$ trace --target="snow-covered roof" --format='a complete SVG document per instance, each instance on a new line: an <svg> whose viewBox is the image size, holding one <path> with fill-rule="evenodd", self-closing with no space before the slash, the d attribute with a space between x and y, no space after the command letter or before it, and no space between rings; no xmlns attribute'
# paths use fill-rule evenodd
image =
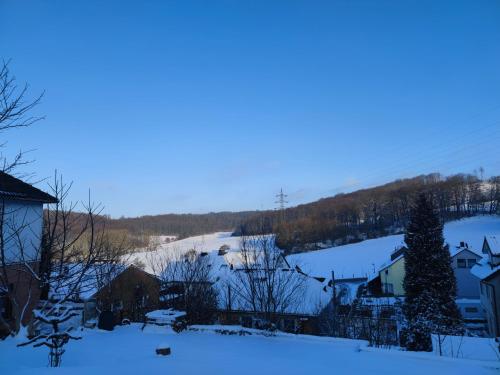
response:
<svg viewBox="0 0 500 375"><path fill-rule="evenodd" d="M156 323L165 324L172 323L178 318L182 317L186 315L186 312L182 311L179 311L171 309L167 309L165 310L156 310L146 313L146 317L150 320L157 322Z"/></svg>
<svg viewBox="0 0 500 375"><path fill-rule="evenodd" d="M485 238L486 242L487 241L489 249L493 255L500 255L500 235L489 235L485 236Z"/></svg>
<svg viewBox="0 0 500 375"><path fill-rule="evenodd" d="M405 254L403 253L402 253L395 258L387 262L382 264L379 270L379 272L380 272L394 264L400 260L404 258Z"/></svg>
<svg viewBox="0 0 500 375"><path fill-rule="evenodd" d="M278 270L278 272L291 272L302 278L303 284L303 290L300 302L285 310L284 313L296 314L313 315L317 314L330 303L333 293L332 286L331 273L323 275L305 272L295 263L284 263ZM214 266L216 285L219 291L219 308L224 309L228 307L228 299L227 290L228 286L238 281L235 272L242 272L241 268L235 267L231 268L227 258L222 256L216 256L215 253L212 257ZM343 304L351 303L355 297L360 286L366 283L367 278L346 278L344 279L336 279L336 291ZM231 309L245 311L251 309L243 301L239 300L232 292L231 299ZM229 260L234 259L230 256Z"/></svg>
<svg viewBox="0 0 500 375"><path fill-rule="evenodd" d="M496 272L500 270L500 265L494 266L492 266L487 258L484 258L471 268L471 273L475 276L482 280L490 276Z"/></svg>
<svg viewBox="0 0 500 375"><path fill-rule="evenodd" d="M303 293L297 303L293 303L283 311L283 313L307 315L317 315L323 308L327 306L331 299L332 295L332 289L328 284L329 280L325 278L322 282L320 278L316 278L311 276L300 274L294 269L280 269L275 272L289 272L296 273L298 278L302 278L303 286ZM237 270L230 270L226 268L214 284L219 293L219 308L224 310L228 308L229 304L228 286L230 287L239 281L235 273L243 271ZM230 304L231 310L242 311L253 311L252 307L241 297L236 294L233 289L231 295ZM342 287L339 284L338 288Z"/></svg>
<svg viewBox="0 0 500 375"><path fill-rule="evenodd" d="M366 296L361 298L362 304L365 305L376 306L380 306L393 305L397 303L401 303L404 299L404 297L390 297L386 296L380 297L368 296Z"/></svg>
<svg viewBox="0 0 500 375"><path fill-rule="evenodd" d="M476 251L465 246L457 246L455 247L450 247L450 253L451 257L454 257L463 252L467 252L476 256L477 257L482 258L482 256L478 253L477 249Z"/></svg>
<svg viewBox="0 0 500 375"><path fill-rule="evenodd" d="M93 297L100 290L107 285L127 269L134 266L132 265L103 263L91 265L86 271L83 271L84 264L67 264L68 269L67 273L69 276L56 280L51 287L49 298L54 299L58 299L63 298L70 294L74 284L77 283L82 271L84 274L78 287L72 297L77 297L83 300L87 300Z"/></svg>

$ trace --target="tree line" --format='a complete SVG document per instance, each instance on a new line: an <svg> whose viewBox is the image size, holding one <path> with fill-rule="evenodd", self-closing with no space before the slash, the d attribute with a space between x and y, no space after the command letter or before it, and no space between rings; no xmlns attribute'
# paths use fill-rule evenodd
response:
<svg viewBox="0 0 500 375"><path fill-rule="evenodd" d="M233 231L240 223L245 221L256 214L258 211L244 211L242 212L223 212L200 214L174 214L150 215L132 218L128 218L124 217L116 219L108 219L108 225L110 229L125 230L130 234L137 237L146 235L175 235L179 238L183 238L220 231Z"/></svg>
<svg viewBox="0 0 500 375"><path fill-rule="evenodd" d="M392 234L402 233L408 222L411 204L420 193L430 194L436 203L440 219L444 222L481 214L497 214L500 210L500 175L485 179L473 174L459 174L446 177L436 173L398 180L376 187L338 195L287 209L283 212L269 211L260 213L243 222L235 234L253 234L265 227L267 232L276 234L277 245L291 253L311 250L350 243Z"/></svg>

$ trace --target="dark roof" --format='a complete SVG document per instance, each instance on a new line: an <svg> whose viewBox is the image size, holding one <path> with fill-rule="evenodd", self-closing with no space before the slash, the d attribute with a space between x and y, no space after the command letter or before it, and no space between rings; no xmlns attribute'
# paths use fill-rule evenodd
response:
<svg viewBox="0 0 500 375"><path fill-rule="evenodd" d="M32 201L46 203L56 203L59 201L54 197L29 184L22 181L0 170L0 197L10 199L15 199Z"/></svg>

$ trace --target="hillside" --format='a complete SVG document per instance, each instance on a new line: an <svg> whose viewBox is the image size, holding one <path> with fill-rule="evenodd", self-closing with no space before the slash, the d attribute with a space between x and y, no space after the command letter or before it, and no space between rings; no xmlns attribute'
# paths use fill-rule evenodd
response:
<svg viewBox="0 0 500 375"><path fill-rule="evenodd" d="M445 177L438 174L431 174L391 182L387 184L346 194L342 194L287 209L283 212L265 212L244 222L236 234L253 234L261 231L276 233L278 245L290 253L301 252L361 241L362 240L394 234L402 233L407 223L412 202L419 193L431 194L444 222L477 215L497 213L500 207L500 177L492 177L488 181L484 181L473 175L462 174Z"/></svg>
<svg viewBox="0 0 500 375"><path fill-rule="evenodd" d="M362 277L371 275L390 259L390 255L395 249L404 243L404 236L400 234L381 237L376 239L371 239L351 244L297 254L288 255L287 259L293 264L300 264L304 271L314 276L329 277L333 269L338 277ZM219 248L223 245L228 245L231 251L237 251L240 247L240 236L231 236L229 232L220 232L204 235L191 237L168 243L161 244L156 251L152 253L147 251L135 253L130 261L137 261L143 263L148 269L150 260L158 256L161 257L173 251L186 252L191 249L216 255ZM476 216L446 223L444 227L444 233L445 241L449 244L451 251L462 241L467 242L472 250L481 255L482 242L485 235L489 234L500 233L500 216Z"/></svg>
<svg viewBox="0 0 500 375"><path fill-rule="evenodd" d="M132 236L147 235L173 235L182 238L220 231L232 231L243 222L256 215L258 211L245 211L241 212L222 212L202 214L173 214L151 215L132 218L108 219L108 227L112 229L128 231Z"/></svg>
<svg viewBox="0 0 500 375"><path fill-rule="evenodd" d="M384 264L390 260L390 254L398 247L404 243L404 235L400 234L367 240L362 242L299 254L288 255L288 258L293 262L302 264L305 271L318 276L327 276L334 270L337 278L370 276ZM476 216L446 223L444 227L444 238L449 245L451 251L463 241L468 243L471 250L481 255L482 243L485 235L490 234L500 233L500 216Z"/></svg>
<svg viewBox="0 0 500 375"><path fill-rule="evenodd" d="M174 235L181 239L202 234L226 231L233 231L234 235L249 234L264 232L276 234L278 245L290 253L314 250L402 232L406 224L410 206L415 196L422 191L433 194L443 220L447 221L480 214L497 212L500 205L500 177L493 177L486 181L481 181L477 176L463 174L445 177L435 173L391 182L384 185L321 199L317 201L288 208L282 213L273 210L261 211L225 212L201 214L174 214L152 215L130 218L108 219L106 224L110 229L126 231L135 238L146 238L150 235ZM140 241L143 245L147 240Z"/></svg>

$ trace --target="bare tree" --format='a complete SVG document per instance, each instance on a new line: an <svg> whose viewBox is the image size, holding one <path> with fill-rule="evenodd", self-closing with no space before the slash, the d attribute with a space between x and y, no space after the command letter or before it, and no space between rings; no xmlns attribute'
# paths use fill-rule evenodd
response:
<svg viewBox="0 0 500 375"><path fill-rule="evenodd" d="M0 197L0 294L3 294L3 301L12 307L14 323L14 328L0 314L0 327L13 335L18 332L25 317L29 314L31 305L20 302L26 300L30 302L36 282L34 268L39 251L40 234L33 232L33 227L37 227L42 218L39 211L28 205L17 204L9 194L1 192ZM0 68L0 135L11 130L30 126L43 118L31 115L32 110L40 103L43 93L33 99L28 99L28 85L19 86L9 67L9 61L2 61ZM0 140L0 173L4 179L7 173L15 173L17 168L27 163L24 151L18 151L11 159L2 151L8 143L4 140ZM21 291L14 290L13 285L23 284L27 286Z"/></svg>
<svg viewBox="0 0 500 375"><path fill-rule="evenodd" d="M75 305L79 300L82 293L95 288L96 282L95 268L101 263L108 260L106 252L108 247L103 216L100 215L102 209L100 205L92 203L90 199L86 204L66 203L71 185L63 183L61 178L56 175L51 186L52 194L57 198L57 202L49 207L44 214L44 225L40 250L40 268L35 270L28 261L22 262L25 272L29 272L35 282L42 289L41 298L34 312L34 337L20 346L32 344L36 347L44 345L50 347L50 366L59 366L64 349L64 345L71 339L76 339L69 333L79 321L74 324L67 324L70 319L77 316ZM76 208L82 209L77 213Z"/></svg>
<svg viewBox="0 0 500 375"><path fill-rule="evenodd" d="M277 315L284 313L294 313L300 306L304 296L306 277L298 266L290 268L283 255L282 251L276 247L274 237L270 235L243 236L240 245L240 260L239 264L232 265L233 269L228 280L231 296L230 308L236 310L253 311L269 325L276 324Z"/></svg>
<svg viewBox="0 0 500 375"><path fill-rule="evenodd" d="M215 276L212 272L213 265L211 261L208 253L198 251L194 249L184 252L177 249L173 249L167 253L153 252L148 252L148 263L153 272L162 281L162 296L167 306L176 309L186 311L186 319L189 324L205 324L212 323L214 319L217 306L218 295L214 286Z"/></svg>
<svg viewBox="0 0 500 375"><path fill-rule="evenodd" d="M28 99L28 84L24 84L23 86L19 86L15 78L10 71L9 66L9 61L3 61L0 70L0 134L6 131L18 128L27 127L43 119L43 117L34 116L30 113L40 102L43 96L43 93L32 99ZM10 173L16 168L29 162L25 160L25 152L19 151L10 159L0 151L0 170ZM5 147L6 141L0 141L0 149Z"/></svg>
<svg viewBox="0 0 500 375"><path fill-rule="evenodd" d="M125 267L124 263L128 249L124 246L123 241L116 243L109 238L109 234L101 228L95 229L99 226L92 218L95 214L91 205L87 205L86 218L83 224L75 217L71 218L78 223L78 232L67 241L68 247L60 241L71 226L68 222L64 222L54 233L50 234L50 228L46 226L46 236L55 240L44 244L44 250L49 258L43 279L43 283L48 286L48 298L40 302L40 307L34 310L34 325L47 327L48 329L41 329L34 337L18 346L32 345L36 347L45 346L49 348L49 367L59 367L61 363L65 345L71 340L78 340L82 338L71 333L81 321L81 313L78 302L80 294L89 291L101 290L106 291L114 277ZM59 212L69 213L63 205ZM111 299L103 298L104 303L110 303ZM56 231L61 236L56 239ZM51 248L50 243L58 244ZM57 225L54 221L52 225Z"/></svg>

